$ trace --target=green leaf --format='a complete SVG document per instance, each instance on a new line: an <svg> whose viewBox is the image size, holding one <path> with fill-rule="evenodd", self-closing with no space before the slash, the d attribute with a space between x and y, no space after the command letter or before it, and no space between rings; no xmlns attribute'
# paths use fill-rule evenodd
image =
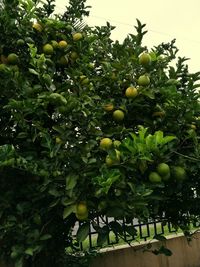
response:
<svg viewBox="0 0 200 267"><path fill-rule="evenodd" d="M106 243L107 243L108 239L109 232L109 228L106 226L105 226L101 228L98 233L97 241L97 245L101 247L102 246Z"/></svg>
<svg viewBox="0 0 200 267"><path fill-rule="evenodd" d="M15 263L15 267L23 267L23 258L22 257L18 259Z"/></svg>
<svg viewBox="0 0 200 267"><path fill-rule="evenodd" d="M47 240L53 237L49 234L44 234L46 235L42 235L40 238L40 240L45 241L43 240Z"/></svg>
<svg viewBox="0 0 200 267"><path fill-rule="evenodd" d="M68 206L64 209L63 214L63 219L66 219L71 213L75 212L76 205L71 205L69 206Z"/></svg>
<svg viewBox="0 0 200 267"><path fill-rule="evenodd" d="M29 72L32 74L39 76L39 73L35 70L31 68L29 68Z"/></svg>
<svg viewBox="0 0 200 267"><path fill-rule="evenodd" d="M66 178L66 190L70 190L74 188L76 186L78 178L78 175L76 175L70 174L72 175L68 175Z"/></svg>
<svg viewBox="0 0 200 267"><path fill-rule="evenodd" d="M123 227L120 225L121 224L116 221L113 221L109 223L109 225L112 231L116 234L120 233L118 234L122 235L123 233Z"/></svg>
<svg viewBox="0 0 200 267"><path fill-rule="evenodd" d="M79 225L79 228L77 232L77 236L75 237L77 237L77 241L79 242L83 242L87 237L89 233L90 229L90 224L89 222L85 222L87 223L83 223L80 227Z"/></svg>
<svg viewBox="0 0 200 267"><path fill-rule="evenodd" d="M27 248L25 251L26 254L32 256L33 256L33 252L34 252L32 248Z"/></svg>
<svg viewBox="0 0 200 267"><path fill-rule="evenodd" d="M124 228L127 233L131 236L133 237L137 236L137 229L135 229L135 227L131 225L132 226L129 226L125 225L125 228Z"/></svg>

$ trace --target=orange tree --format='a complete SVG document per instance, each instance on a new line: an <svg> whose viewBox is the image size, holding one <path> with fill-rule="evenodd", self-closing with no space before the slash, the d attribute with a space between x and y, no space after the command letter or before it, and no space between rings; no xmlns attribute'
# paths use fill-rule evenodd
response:
<svg viewBox="0 0 200 267"><path fill-rule="evenodd" d="M92 28L83 25L82 17L89 14L83 0L71 0L69 6L63 15L53 16L54 6L51 0L42 5L37 1L3 0L1 4L0 23L0 75L1 97L0 138L0 168L1 174L0 193L0 256L3 261L14 262L16 266L63 266L66 247L73 246L71 231L76 221L82 222L77 234L78 241L83 241L88 235L90 222L99 234L97 244L102 245L111 231L119 235L124 230L120 224L112 222L102 228L98 227L95 220L97 215L113 217L117 219L126 218L127 222L135 218L143 220L163 216L176 227L181 227L187 234L191 222L198 222L199 214L200 167L199 160L199 139L198 135L200 110L197 91L200 73L190 74L184 58L177 58L177 50L174 41L156 46L150 50L141 44L144 34L144 26L137 20L136 34L131 34L121 43L110 40L110 34L113 28L108 22L106 26ZM134 234L134 229L128 226L125 230L130 234ZM170 64L177 59L176 64Z"/></svg>

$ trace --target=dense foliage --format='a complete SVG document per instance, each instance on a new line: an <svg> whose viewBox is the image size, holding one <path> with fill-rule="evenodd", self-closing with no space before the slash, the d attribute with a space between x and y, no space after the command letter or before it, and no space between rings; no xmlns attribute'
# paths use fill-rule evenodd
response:
<svg viewBox="0 0 200 267"><path fill-rule="evenodd" d="M98 214L116 218L126 218L128 222L134 218L145 219L164 216L175 226L187 231L191 222L198 221L200 212L199 198L200 188L199 140L200 114L199 95L197 90L200 73L189 74L185 58L177 58L177 50L174 39L171 43L163 43L150 49L142 45L144 26L137 20L136 34L129 34L122 44L109 38L113 28L108 22L106 26L92 28L84 25L82 17L89 14L83 0L71 0L66 12L62 15L53 15L54 5L51 0L41 6L37 0L31 1L4 0L1 4L0 21L0 82L1 92L0 103L1 107L0 124L0 170L1 174L0 191L0 257L5 261L14 262L16 266L62 266L65 256L65 248L73 245L71 231L77 219L83 223L79 229L77 238L79 242L85 239L89 230L90 221L99 233L98 243L102 245L111 229L116 233L122 231L120 224L111 223L103 228L96 227L95 219Z"/></svg>

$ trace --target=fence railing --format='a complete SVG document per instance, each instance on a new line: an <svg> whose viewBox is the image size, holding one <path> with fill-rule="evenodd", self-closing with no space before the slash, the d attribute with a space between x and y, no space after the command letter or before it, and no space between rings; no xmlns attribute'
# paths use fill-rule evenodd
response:
<svg viewBox="0 0 200 267"><path fill-rule="evenodd" d="M106 238L104 241L104 246L113 246L118 244L129 243L136 241L147 241L148 239L152 239L156 236L161 235L168 235L171 233L177 233L176 229L173 228L172 224L165 219L161 219L149 220L146 222L141 222L136 219L127 222L125 219L121 220L115 220L114 218L102 217L96 217L90 225L89 229L89 233L87 237L83 242L79 244L81 250L88 249L93 249L98 247L98 231L95 229L106 229L107 233ZM122 230L120 234L113 231L111 225L114 223L120 225ZM73 233L76 234L78 227L78 223L74 229Z"/></svg>

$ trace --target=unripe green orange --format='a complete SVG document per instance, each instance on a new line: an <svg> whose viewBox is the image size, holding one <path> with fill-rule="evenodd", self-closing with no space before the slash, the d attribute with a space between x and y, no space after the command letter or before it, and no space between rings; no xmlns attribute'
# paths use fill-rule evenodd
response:
<svg viewBox="0 0 200 267"><path fill-rule="evenodd" d="M170 168L168 164L164 163L160 163L157 167L156 169L159 175L164 176L165 176L170 173Z"/></svg>
<svg viewBox="0 0 200 267"><path fill-rule="evenodd" d="M187 177L187 176L186 172L184 168L180 166L175 166L174 168L173 166L172 173L173 177L178 181L184 181Z"/></svg>
<svg viewBox="0 0 200 267"><path fill-rule="evenodd" d="M162 180L161 176L156 172L151 172L149 175L149 181L152 183L160 183Z"/></svg>
<svg viewBox="0 0 200 267"><path fill-rule="evenodd" d="M42 28L41 24L37 23L34 23L32 27L34 27L32 28L39 32L42 32L43 28Z"/></svg>
<svg viewBox="0 0 200 267"><path fill-rule="evenodd" d="M43 46L43 50L44 54L48 55L52 55L54 51L53 46L50 44L46 44Z"/></svg>
<svg viewBox="0 0 200 267"><path fill-rule="evenodd" d="M100 148L104 150L107 150L111 148L112 144L112 140L109 138L103 138L102 140L101 138L100 144Z"/></svg>
<svg viewBox="0 0 200 267"><path fill-rule="evenodd" d="M144 66L146 66L150 64L151 62L151 56L147 53L142 53L139 58L139 63Z"/></svg>
<svg viewBox="0 0 200 267"><path fill-rule="evenodd" d="M62 50L64 50L68 45L68 44L65 40L61 40L58 44L58 47Z"/></svg>
<svg viewBox="0 0 200 267"><path fill-rule="evenodd" d="M55 50L56 49L59 47L59 46L57 41L53 40L52 39L51 44Z"/></svg>
<svg viewBox="0 0 200 267"><path fill-rule="evenodd" d="M148 75L141 75L138 79L137 83L138 83L139 86L148 86L150 83L150 79Z"/></svg>
<svg viewBox="0 0 200 267"><path fill-rule="evenodd" d="M112 111L114 109L114 105L111 103L106 104L104 106L104 110L108 112Z"/></svg>
<svg viewBox="0 0 200 267"><path fill-rule="evenodd" d="M69 61L67 56L61 56L59 60L59 64L62 66L67 66Z"/></svg>
<svg viewBox="0 0 200 267"><path fill-rule="evenodd" d="M14 53L12 53L8 55L7 60L8 64L10 64L14 65L18 63L19 61L19 57Z"/></svg>
<svg viewBox="0 0 200 267"><path fill-rule="evenodd" d="M113 113L113 117L115 121L121 121L124 119L124 115L125 116L123 111L121 110L115 110Z"/></svg>
<svg viewBox="0 0 200 267"><path fill-rule="evenodd" d="M83 221L81 220L86 220L88 217L88 208L86 202L82 201L84 202L79 202L76 206L76 211L75 213L78 220Z"/></svg>
<svg viewBox="0 0 200 267"><path fill-rule="evenodd" d="M138 91L137 88L133 87L128 87L125 92L125 94L127 98L134 98L138 95Z"/></svg>
<svg viewBox="0 0 200 267"><path fill-rule="evenodd" d="M78 33L73 34L73 39L74 41L78 41L82 39L83 37L83 35L82 34L78 32Z"/></svg>

